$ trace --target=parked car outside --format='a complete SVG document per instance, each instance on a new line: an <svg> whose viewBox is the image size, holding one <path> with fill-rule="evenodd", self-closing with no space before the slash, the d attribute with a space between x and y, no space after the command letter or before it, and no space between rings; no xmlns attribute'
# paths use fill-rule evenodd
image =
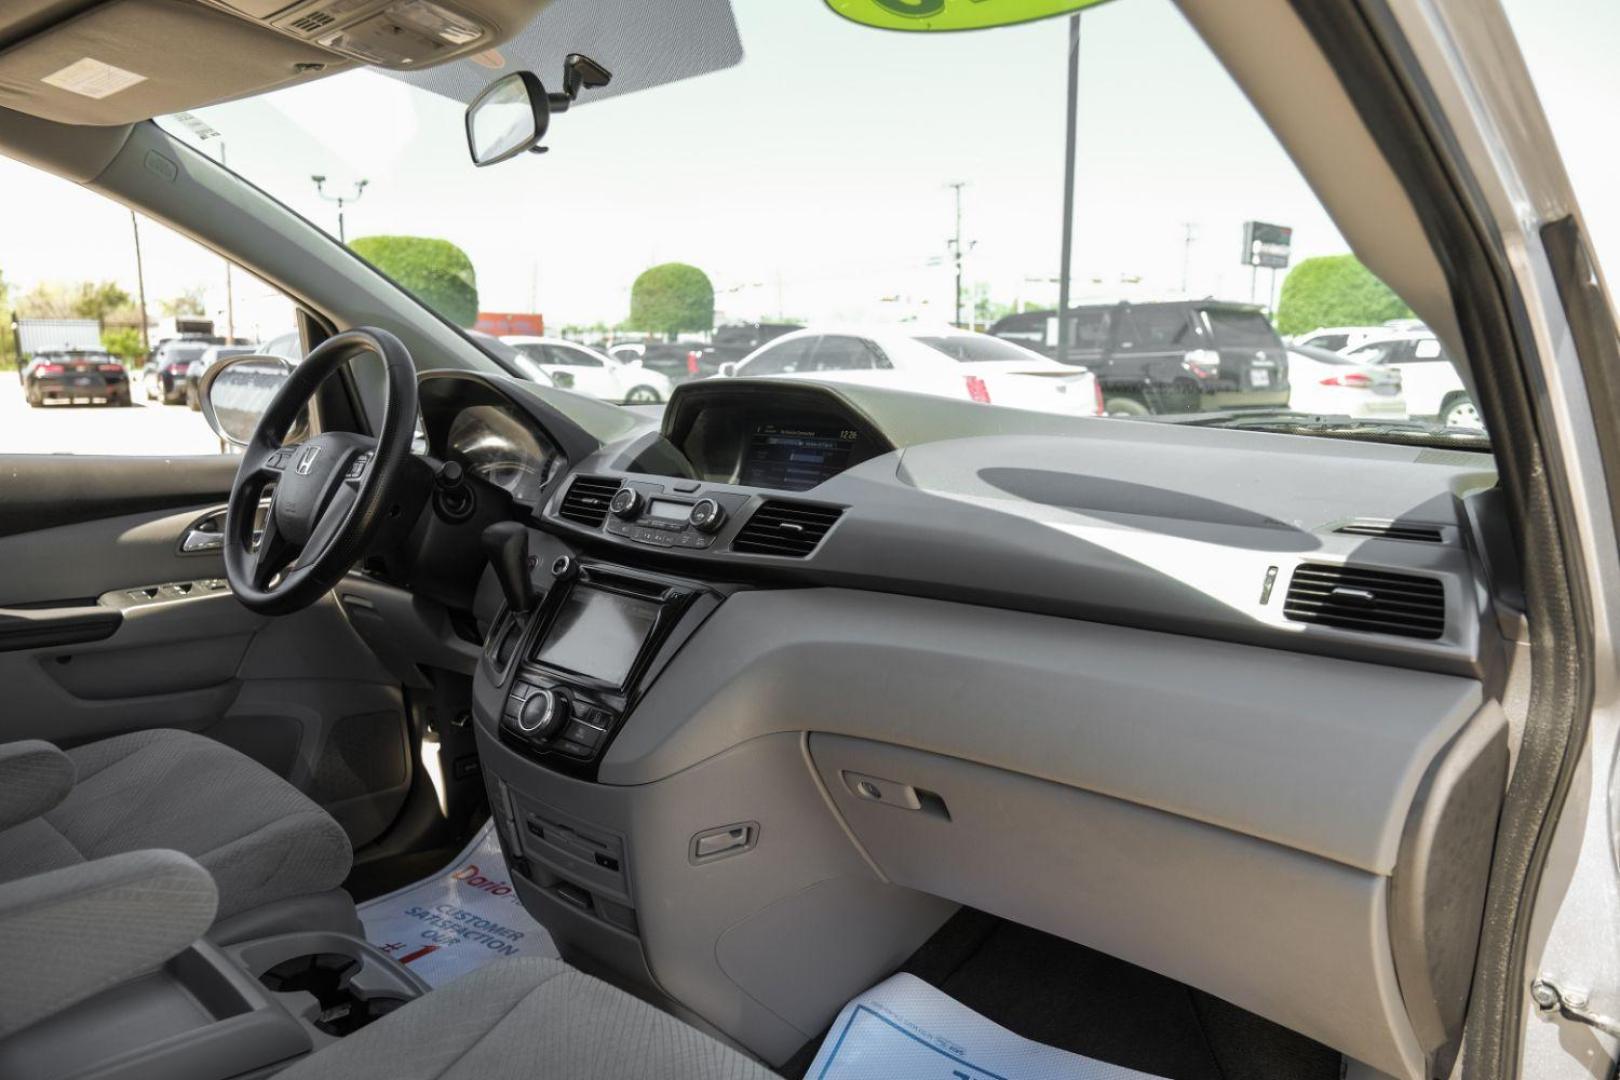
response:
<svg viewBox="0 0 1620 1080"><path fill-rule="evenodd" d="M783 377L887 387L934 395L1071 415L1100 415L1102 403L1095 375L1081 366L1064 365L1018 345L988 335L945 326L937 328L907 325L898 327L817 327L791 332L768 342L740 362L724 364L717 374L721 377Z"/></svg>
<svg viewBox="0 0 1620 1080"><path fill-rule="evenodd" d="M1082 305L1070 307L1067 362L1088 367L1100 379L1107 414L1119 416L1287 406L1289 395L1287 362L1282 341L1260 308L1252 305L1202 300ZM1035 311L1005 317L990 327L991 334L1053 357L1059 340L1056 311Z"/></svg>
<svg viewBox="0 0 1620 1080"><path fill-rule="evenodd" d="M109 352L88 350L41 351L32 357L22 372L25 397L30 406L41 407L49 400L62 401L82 400L100 401L119 406L132 405L130 384L126 367Z"/></svg>
<svg viewBox="0 0 1620 1080"><path fill-rule="evenodd" d="M217 339L201 338L172 338L160 342L154 349L144 371L144 389L148 400L168 404L177 404L185 401L185 379L187 370L191 362L200 358L209 347L220 343Z"/></svg>
<svg viewBox="0 0 1620 1080"><path fill-rule="evenodd" d="M1435 418L1446 427L1480 430L1483 426L1478 410L1452 361L1436 337L1427 331L1390 333L1346 351L1343 355L1356 363L1381 366L1400 371L1403 391L1411 417Z"/></svg>
<svg viewBox="0 0 1620 1080"><path fill-rule="evenodd" d="M1386 326L1341 326L1321 328L1290 338L1290 344L1308 346L1335 352L1340 352L1357 346L1368 340L1389 334L1392 329Z"/></svg>
<svg viewBox="0 0 1620 1080"><path fill-rule="evenodd" d="M188 364L184 375L183 394L187 406L193 411L200 411L201 405L198 389L202 375L215 363L224 358L231 356L255 353L260 351L257 345L214 345L205 350L201 356Z"/></svg>
<svg viewBox="0 0 1620 1080"><path fill-rule="evenodd" d="M1361 419L1407 419L1407 405L1402 393L1402 377L1397 369L1358 363L1344 355L1324 348L1293 344L1287 347L1289 364L1290 410L1314 414L1341 415Z"/></svg>
<svg viewBox="0 0 1620 1080"><path fill-rule="evenodd" d="M514 335L501 338L529 362L539 367L557 386L610 402L630 404L657 404L668 400L673 387L670 379L661 373L646 369L640 358L629 361L622 361L584 345L562 339L521 335Z"/></svg>
<svg viewBox="0 0 1620 1080"><path fill-rule="evenodd" d="M709 346L687 347L685 358L685 378L700 378L718 374L721 364L741 361L763 345L784 335L802 329L801 324L787 322L767 323L762 322L724 325L714 330Z"/></svg>

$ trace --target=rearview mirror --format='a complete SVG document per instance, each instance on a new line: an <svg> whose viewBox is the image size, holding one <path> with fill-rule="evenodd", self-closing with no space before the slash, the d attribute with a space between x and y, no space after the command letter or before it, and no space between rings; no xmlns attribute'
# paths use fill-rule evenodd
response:
<svg viewBox="0 0 1620 1080"><path fill-rule="evenodd" d="M198 388L203 414L209 425L224 442L238 448L247 446L269 404L291 374L293 366L281 357L246 354L228 358L213 365L202 376ZM286 437L289 442L299 442L308 435L307 416L301 414L293 429Z"/></svg>
<svg viewBox="0 0 1620 1080"><path fill-rule="evenodd" d="M547 149L539 144L546 135L552 113L566 111L582 89L601 87L610 83L611 73L585 55L574 53L565 58L562 93L548 93L538 77L531 72L516 72L492 82L466 109L465 121L469 150L474 164L480 167L506 160L526 151L544 153Z"/></svg>

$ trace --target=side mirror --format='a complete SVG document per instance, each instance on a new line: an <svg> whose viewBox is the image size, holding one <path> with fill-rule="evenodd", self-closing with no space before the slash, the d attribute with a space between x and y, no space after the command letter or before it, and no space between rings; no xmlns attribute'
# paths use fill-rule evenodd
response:
<svg viewBox="0 0 1620 1080"><path fill-rule="evenodd" d="M612 75L598 63L581 54L573 53L564 60L563 93L548 93L538 77L531 72L516 72L492 82L466 109L465 120L469 149L474 164L480 167L506 160L526 151L545 152L546 148L538 145L547 133L552 113L566 111L581 90L606 86Z"/></svg>
<svg viewBox="0 0 1620 1080"><path fill-rule="evenodd" d="M291 374L292 365L280 357L245 354L228 358L209 367L199 382L198 391L204 417L216 434L227 444L239 448L247 446L265 410ZM301 416L287 437L288 441L300 441L308 435L307 416Z"/></svg>
<svg viewBox="0 0 1620 1080"><path fill-rule="evenodd" d="M719 365L717 375L722 378L730 378L736 375L738 363L729 361Z"/></svg>

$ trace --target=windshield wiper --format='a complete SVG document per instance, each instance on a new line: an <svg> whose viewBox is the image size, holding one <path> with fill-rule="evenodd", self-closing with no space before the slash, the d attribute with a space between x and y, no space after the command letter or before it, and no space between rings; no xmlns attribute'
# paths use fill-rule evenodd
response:
<svg viewBox="0 0 1620 1080"><path fill-rule="evenodd" d="M1158 420L1192 425L1375 441L1398 444L1480 451L1489 451L1490 443L1486 433L1415 420L1360 420L1341 415L1297 413L1279 409L1275 410L1239 410L1154 417Z"/></svg>

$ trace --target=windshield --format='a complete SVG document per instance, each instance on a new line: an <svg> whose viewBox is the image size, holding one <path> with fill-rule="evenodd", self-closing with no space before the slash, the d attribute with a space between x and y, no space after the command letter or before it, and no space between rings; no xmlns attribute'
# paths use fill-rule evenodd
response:
<svg viewBox="0 0 1620 1080"><path fill-rule="evenodd" d="M624 341L645 344L639 363L671 384L726 377L774 336L798 328L830 338L858 326L873 339L942 324L986 335L919 338L961 362L1053 360L1094 370L1099 394L1076 396L1031 372L1020 390L923 377L904 367L809 362L792 374L1069 413L1151 422L1334 414L1374 439L1400 425L1454 439L1475 416L1460 375L1376 397L1356 385L1328 386L1283 343L1326 327L1374 326L1414 313L1359 261L1249 102L1169 0L1119 0L1084 12L1075 97L1069 97L1070 23L1066 17L962 34L897 34L851 23L819 0L733 0L739 53L717 69L649 88L645 71L626 69L552 117L543 155L523 153L481 169L469 160L463 102L403 79L362 70L160 121L167 130L237 171L352 248L453 324L499 337L542 334L607 350ZM1077 131L1072 242L1064 252L1065 120L1072 110ZM531 67L552 91L561 84L555 58L507 54L504 72ZM614 68L611 33L601 42L552 42L554 51L577 47ZM607 378L578 372L573 389L606 396L623 390Z"/></svg>

